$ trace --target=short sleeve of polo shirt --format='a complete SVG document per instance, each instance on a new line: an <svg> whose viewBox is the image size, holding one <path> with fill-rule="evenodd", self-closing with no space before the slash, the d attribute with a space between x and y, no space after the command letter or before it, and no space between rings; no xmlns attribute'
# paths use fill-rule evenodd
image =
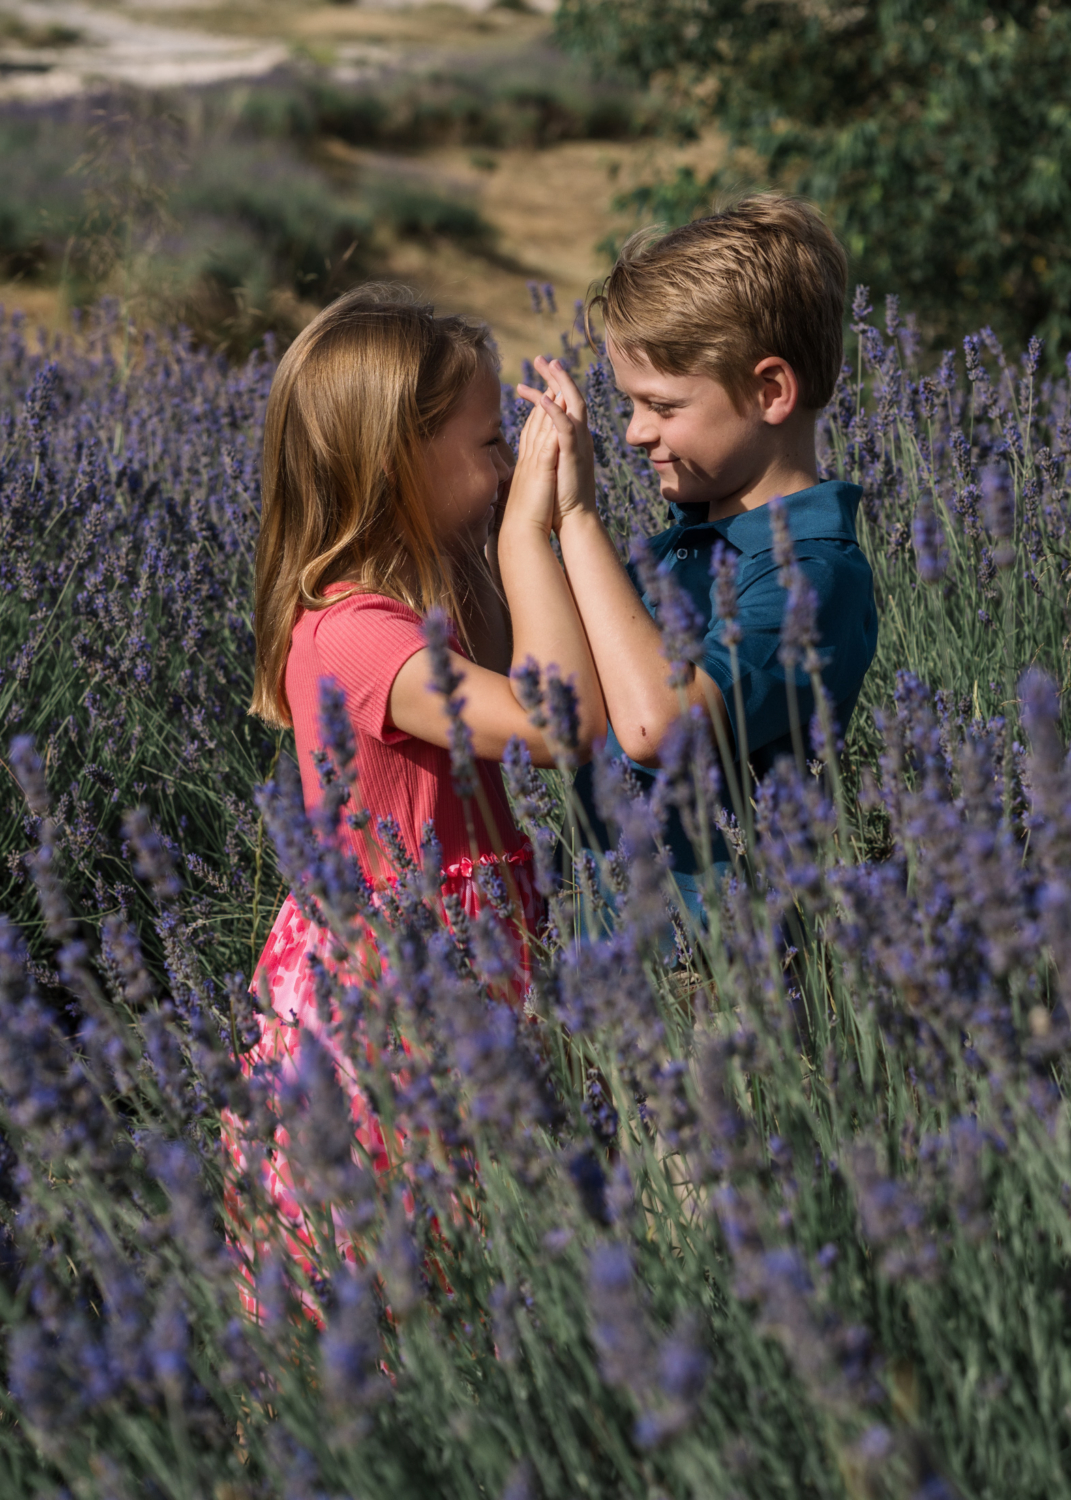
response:
<svg viewBox="0 0 1071 1500"><path fill-rule="evenodd" d="M823 680L836 705L853 702L874 650L866 629L873 621L872 581L869 567L856 544L833 538L807 540L796 544L797 562L816 595L818 636ZM779 658L782 622L787 598L771 551L756 557L741 557L738 565L739 617L742 636L738 649L740 685L750 752L790 733L786 672ZM724 624L711 609L712 621L704 641L702 666L721 689L737 745L739 736L731 654L724 640ZM815 707L809 674L799 664L794 673L803 729Z"/></svg>
<svg viewBox="0 0 1071 1500"><path fill-rule="evenodd" d="M362 594L340 600L323 611L314 624L315 649L321 676L334 678L344 692L351 719L359 731L385 743L396 744L412 736L389 725L389 700L394 681L403 664L426 645L420 615L403 603L380 595Z"/></svg>
<svg viewBox="0 0 1071 1500"><path fill-rule="evenodd" d="M739 625L743 636L738 647L739 691L749 754L788 738L790 730L786 672L779 658L782 622L787 599L775 558L769 509L763 506L712 522L686 507L671 507L678 524L650 540L659 565L668 568L707 623L700 663L722 692L737 747L741 742L731 653L724 640L725 624L718 617L710 571L712 549L720 539L735 556ZM877 616L871 568L858 542L854 523L862 490L844 481L827 481L784 498L784 513L798 564L814 592L819 652L823 679L844 724L852 711L877 644ZM801 725L805 731L814 708L812 683L801 662L794 672ZM654 612L651 600L644 594L644 604Z"/></svg>

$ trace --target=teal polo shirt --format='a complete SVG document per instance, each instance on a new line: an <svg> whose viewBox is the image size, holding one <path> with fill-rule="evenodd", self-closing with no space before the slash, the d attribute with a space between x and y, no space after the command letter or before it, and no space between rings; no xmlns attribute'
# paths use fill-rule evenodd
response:
<svg viewBox="0 0 1071 1500"><path fill-rule="evenodd" d="M768 508L764 506L713 523L706 520L707 506L671 506L676 524L649 540L655 562L669 566L677 583L688 593L706 625L700 664L721 689L736 745L739 739L730 651L723 638L724 626L715 611L711 564L713 548L720 539L737 554L737 585L742 635L738 655L750 766L760 780L780 755L793 755L784 667L779 660L780 634L786 599L774 557ZM857 541L855 519L862 492L858 485L830 480L783 498L783 506L798 562L817 595L817 623L823 680L832 697L838 724L845 731L876 648L878 621L871 568ZM696 856L674 809L664 832L678 882L689 905L699 904L695 886ZM604 849L614 843L595 811L591 765L579 770L574 788ZM810 677L800 664L794 671L801 722L805 739L815 703ZM640 784L649 791L658 773L629 761ZM713 855L716 864L729 861L724 842L717 835ZM612 756L624 756L611 725L607 748ZM644 607L657 619L657 609L643 592Z"/></svg>

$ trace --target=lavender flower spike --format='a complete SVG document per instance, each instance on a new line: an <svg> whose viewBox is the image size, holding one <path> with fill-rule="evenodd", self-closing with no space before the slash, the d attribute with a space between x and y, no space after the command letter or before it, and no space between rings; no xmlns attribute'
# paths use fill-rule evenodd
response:
<svg viewBox="0 0 1071 1500"><path fill-rule="evenodd" d="M724 541L718 541L712 551L711 572L715 586L715 609L724 626L722 639L731 647L739 644L742 637L742 630L738 618L739 608L737 592L737 554L727 546Z"/></svg>
<svg viewBox="0 0 1071 1500"><path fill-rule="evenodd" d="M546 671L546 704L549 734L564 753L566 760L572 762L575 758L579 742L579 712L576 692L572 682L561 679L556 667L552 665Z"/></svg>
<svg viewBox="0 0 1071 1500"><path fill-rule="evenodd" d="M430 652L432 683L431 690L441 694L450 723L450 754L453 784L456 794L463 799L474 797L478 789L478 777L470 732L462 717L466 700L456 694L463 678L450 660L450 627L446 615L440 610L436 609L429 612L424 622L424 635Z"/></svg>
<svg viewBox="0 0 1071 1500"><path fill-rule="evenodd" d="M775 562L779 569L784 570L795 564L795 554L783 501L780 496L775 496L767 503L772 537Z"/></svg>
<svg viewBox="0 0 1071 1500"><path fill-rule="evenodd" d="M789 570L788 595L781 628L781 644L779 656L786 668L791 668L800 658L812 652L817 643L816 611L817 599L814 589L800 568L796 564Z"/></svg>
<svg viewBox="0 0 1071 1500"><path fill-rule="evenodd" d="M924 583L930 584L939 582L947 571L949 559L944 532L937 518L931 497L925 495L920 503L913 522L912 533L919 573Z"/></svg>
<svg viewBox="0 0 1071 1500"><path fill-rule="evenodd" d="M533 726L539 729L545 728L548 722L545 709L540 665L530 655L520 667L516 667L511 670L510 677L519 702L526 711Z"/></svg>

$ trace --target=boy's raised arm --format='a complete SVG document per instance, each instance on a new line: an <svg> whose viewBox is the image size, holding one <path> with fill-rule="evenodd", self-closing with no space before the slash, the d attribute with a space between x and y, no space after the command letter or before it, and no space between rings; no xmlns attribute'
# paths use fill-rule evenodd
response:
<svg viewBox="0 0 1071 1500"><path fill-rule="evenodd" d="M560 393L559 400L523 386L518 393L541 406L554 423L562 442L562 460L559 464L556 527L567 576L601 682L608 717L624 753L641 765L656 766L661 742L686 705L698 705L730 725L719 687L701 668L691 668L691 681L682 691L671 686L659 628L645 608L596 510L594 462L584 400L568 373L555 360L540 371Z"/></svg>

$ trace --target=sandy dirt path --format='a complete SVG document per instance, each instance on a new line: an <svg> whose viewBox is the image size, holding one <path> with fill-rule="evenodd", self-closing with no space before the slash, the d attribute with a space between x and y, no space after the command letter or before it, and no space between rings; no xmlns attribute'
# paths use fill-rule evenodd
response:
<svg viewBox="0 0 1071 1500"><path fill-rule="evenodd" d="M77 95L107 83L149 88L192 86L264 75L288 60L289 48L280 42L254 38L224 37L187 28L145 22L116 9L68 0L55 0L51 3L6 3L0 7L0 21L7 21L0 54L0 100L47 100Z"/></svg>

